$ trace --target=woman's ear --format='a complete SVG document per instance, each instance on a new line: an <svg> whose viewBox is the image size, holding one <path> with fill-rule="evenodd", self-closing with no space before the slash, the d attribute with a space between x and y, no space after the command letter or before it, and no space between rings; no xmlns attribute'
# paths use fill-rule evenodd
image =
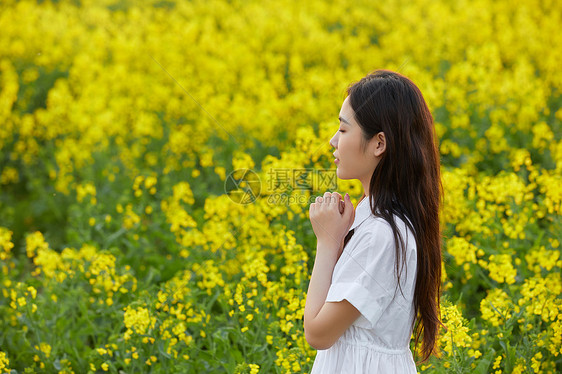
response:
<svg viewBox="0 0 562 374"><path fill-rule="evenodd" d="M374 139L375 145L374 156L379 157L385 152L386 148L386 141L385 137L384 132L379 132L379 133L375 135Z"/></svg>

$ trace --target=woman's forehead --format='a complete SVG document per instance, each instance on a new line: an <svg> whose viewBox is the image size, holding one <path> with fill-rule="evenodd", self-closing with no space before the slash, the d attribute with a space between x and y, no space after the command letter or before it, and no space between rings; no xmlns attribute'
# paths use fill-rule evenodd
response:
<svg viewBox="0 0 562 374"><path fill-rule="evenodd" d="M354 113L349 101L349 95L344 101L341 108L339 115L339 118L343 121L341 122L347 123L351 125L353 121Z"/></svg>

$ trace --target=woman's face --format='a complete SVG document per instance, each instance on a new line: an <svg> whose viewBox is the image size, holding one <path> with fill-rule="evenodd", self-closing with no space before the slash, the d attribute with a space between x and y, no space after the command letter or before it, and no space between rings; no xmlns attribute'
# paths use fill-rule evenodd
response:
<svg viewBox="0 0 562 374"><path fill-rule="evenodd" d="M347 96L342 105L339 116L340 125L338 130L334 136L330 139L330 145L335 148L334 155L337 168L337 176L341 179L358 179L362 182L364 190L368 195L370 178L379 162L385 146L384 133L381 132L376 135L368 142L364 151L362 150L361 145L363 135L360 127L355 119L354 112Z"/></svg>

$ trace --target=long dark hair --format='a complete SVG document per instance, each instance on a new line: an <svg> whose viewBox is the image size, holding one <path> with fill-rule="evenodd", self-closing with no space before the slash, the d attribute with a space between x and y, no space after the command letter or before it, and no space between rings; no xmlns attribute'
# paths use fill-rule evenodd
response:
<svg viewBox="0 0 562 374"><path fill-rule="evenodd" d="M347 92L357 122L361 127L363 135L363 146L379 132L383 132L386 140L386 149L372 175L369 190L370 206L373 214L387 220L393 231L396 250L396 275L400 286L401 269L405 263L405 248L403 240L394 222L393 215L400 217L414 234L417 248L417 275L414 296L415 317L413 323L416 350L422 336L421 362L425 362L433 354L438 355L437 338L440 324L439 313L441 278L441 229L439 219L439 210L443 195L443 188L440 175L440 159L432 115L418 87L410 80L401 74L386 70L376 70L348 87Z"/></svg>

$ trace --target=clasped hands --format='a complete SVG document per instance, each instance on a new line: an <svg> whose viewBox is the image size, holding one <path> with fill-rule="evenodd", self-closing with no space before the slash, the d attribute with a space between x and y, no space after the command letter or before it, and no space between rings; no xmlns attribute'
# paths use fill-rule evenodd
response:
<svg viewBox="0 0 562 374"><path fill-rule="evenodd" d="M355 214L355 209L347 192L343 200L339 193L335 192L327 192L322 196L317 196L315 202L310 205L309 212L311 223L318 242L320 244L339 249L354 220Z"/></svg>

